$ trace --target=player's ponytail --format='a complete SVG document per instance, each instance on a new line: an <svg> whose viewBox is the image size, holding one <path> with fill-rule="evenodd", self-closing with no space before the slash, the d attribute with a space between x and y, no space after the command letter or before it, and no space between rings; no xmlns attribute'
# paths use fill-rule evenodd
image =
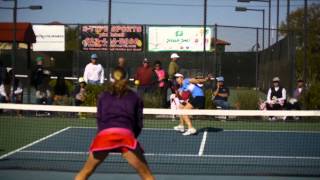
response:
<svg viewBox="0 0 320 180"><path fill-rule="evenodd" d="M120 97L126 94L128 90L128 83L126 78L126 73L124 69L120 67L118 67L114 69L112 73L112 77L114 80L114 82L108 85L107 86L106 90L112 94Z"/></svg>

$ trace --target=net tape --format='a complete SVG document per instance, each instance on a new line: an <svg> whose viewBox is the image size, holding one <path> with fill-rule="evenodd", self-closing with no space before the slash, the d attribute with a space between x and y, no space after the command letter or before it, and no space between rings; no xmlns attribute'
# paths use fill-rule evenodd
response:
<svg viewBox="0 0 320 180"><path fill-rule="evenodd" d="M286 117L298 116L302 117L307 116L320 117L320 110L274 110L270 111L266 110L213 110L202 109L184 110L163 109L156 108L144 108L143 114L147 114L154 115L154 114L161 115L196 115L219 116L288 116ZM21 104L0 103L0 109L18 110L33 111L44 111L67 112L78 112L97 113L97 107L81 106L71 106L43 105Z"/></svg>

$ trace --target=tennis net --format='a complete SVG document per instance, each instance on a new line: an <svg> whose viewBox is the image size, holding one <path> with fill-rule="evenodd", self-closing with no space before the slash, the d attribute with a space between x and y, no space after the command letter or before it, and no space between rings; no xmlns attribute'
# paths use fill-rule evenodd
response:
<svg viewBox="0 0 320 180"><path fill-rule="evenodd" d="M144 109L144 129L138 139L144 148L147 160L153 172L159 174L190 174L223 175L263 175L320 176L320 111L260 111L230 110L190 110ZM89 146L96 133L95 107L90 107L8 104L0 104L0 169L21 169L67 171L78 171L86 160ZM110 154L106 161L97 170L98 172L119 173L132 173L133 171L122 158L119 154ZM178 124L180 115L190 115L194 126L197 130L197 135L184 136L172 128Z"/></svg>

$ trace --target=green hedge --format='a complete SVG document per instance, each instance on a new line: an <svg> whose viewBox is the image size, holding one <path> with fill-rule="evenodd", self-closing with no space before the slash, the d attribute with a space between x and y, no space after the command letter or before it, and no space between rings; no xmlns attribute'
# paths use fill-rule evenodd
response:
<svg viewBox="0 0 320 180"><path fill-rule="evenodd" d="M86 90L86 97L85 101L83 105L86 106L96 106L98 97L105 89L106 85L87 85ZM160 108L162 104L161 100L161 96L159 92L157 91L153 92L155 93L147 93L143 96L144 106L144 107L149 108Z"/></svg>
<svg viewBox="0 0 320 180"><path fill-rule="evenodd" d="M246 89L231 89L230 92L229 102L232 108L232 109L253 110L258 109L258 103L260 98L264 100L264 94L258 91ZM83 105L86 106L96 106L98 95L104 91L105 90L105 86L95 85L87 85L86 89L87 93L86 99ZM161 108L162 103L161 100L162 100L161 95L158 91L154 91L153 93L148 93L143 96L144 106L147 108ZM212 93L211 89L207 89L205 92L205 108L208 109L213 109L215 108L212 102Z"/></svg>
<svg viewBox="0 0 320 180"><path fill-rule="evenodd" d="M260 96L258 91L250 90L240 90L236 92L236 101L234 105L236 109L247 110L254 110L258 109L258 104Z"/></svg>
<svg viewBox="0 0 320 180"><path fill-rule="evenodd" d="M86 87L86 97L84 103L81 105L86 106L95 106L97 105L97 101L98 97L105 89L105 85L94 85L88 84Z"/></svg>
<svg viewBox="0 0 320 180"><path fill-rule="evenodd" d="M306 92L302 95L301 102L304 109L313 110L319 110L320 108L320 82L316 81L312 83L311 84L310 88L308 88Z"/></svg>

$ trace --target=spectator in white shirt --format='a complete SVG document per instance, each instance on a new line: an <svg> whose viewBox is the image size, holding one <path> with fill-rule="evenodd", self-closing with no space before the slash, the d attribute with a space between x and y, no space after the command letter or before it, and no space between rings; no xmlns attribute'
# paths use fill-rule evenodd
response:
<svg viewBox="0 0 320 180"><path fill-rule="evenodd" d="M268 90L267 99L267 109L270 110L280 110L284 109L284 108L286 101L286 89L281 86L280 85L280 81L279 77L275 77L274 76L272 84L273 83L272 87Z"/></svg>
<svg viewBox="0 0 320 180"><path fill-rule="evenodd" d="M88 84L92 84L99 85L104 83L104 70L102 66L102 65L97 63L98 56L96 54L92 54L91 57L91 61L90 63L86 65L83 77L86 83Z"/></svg>

